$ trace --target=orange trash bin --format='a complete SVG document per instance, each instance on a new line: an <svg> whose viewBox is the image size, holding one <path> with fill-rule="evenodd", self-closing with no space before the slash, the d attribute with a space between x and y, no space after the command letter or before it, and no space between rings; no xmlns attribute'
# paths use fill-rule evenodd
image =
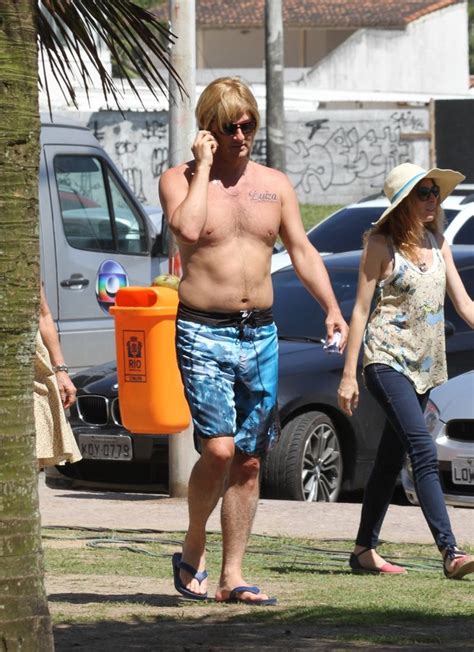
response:
<svg viewBox="0 0 474 652"><path fill-rule="evenodd" d="M115 333L117 368L121 419L124 426L133 433L154 434L170 434L180 432L189 425L190 415L177 363L175 345L175 325L178 301L178 294L175 290L165 287L124 287L117 292L115 305L109 309L115 320Z"/></svg>

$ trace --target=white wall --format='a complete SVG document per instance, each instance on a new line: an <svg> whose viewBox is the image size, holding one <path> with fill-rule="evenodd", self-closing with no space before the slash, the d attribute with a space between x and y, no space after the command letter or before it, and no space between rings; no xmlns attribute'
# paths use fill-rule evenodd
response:
<svg viewBox="0 0 474 652"><path fill-rule="evenodd" d="M197 67L213 69L228 68L265 68L265 36L263 28L245 30L221 28L223 29L199 29L197 35ZM338 30L310 28L306 29L287 27L284 31L284 52L285 66L291 68L304 68L312 66L339 45L352 34L354 30Z"/></svg>
<svg viewBox="0 0 474 652"><path fill-rule="evenodd" d="M263 30L259 29L240 30L224 28L220 29L212 29L198 30L197 47L197 68L227 68L236 69L241 68L264 67L264 49Z"/></svg>
<svg viewBox="0 0 474 652"><path fill-rule="evenodd" d="M459 3L433 13L409 24L405 30L361 30L355 33L338 48L330 53L312 70L305 74L300 84L314 88L329 89L392 91L430 93L467 93L469 86L467 12L467 3Z"/></svg>
<svg viewBox="0 0 474 652"><path fill-rule="evenodd" d="M332 93L373 91L441 95L464 94L469 92L468 57L468 32L467 5L464 1L433 13L410 24L406 30L339 30L286 28L285 33L285 81L313 91L316 96L325 90ZM263 29L239 30L199 30L197 36L197 82L204 85L216 77L231 74L238 74L250 83L263 83L265 78ZM92 91L87 99L78 76L75 85L80 109L100 110L105 107L97 76L91 71L98 88ZM146 110L166 109L167 102L163 99L156 100L142 83L137 81ZM52 76L48 75L52 90L53 110L62 110L67 108L63 97ZM138 106L137 100L128 93L126 83L122 107L132 110ZM47 111L45 94L40 92L40 108ZM110 54L104 49L103 62L110 66ZM109 106L114 109L114 103L110 99ZM304 68L315 64L313 69Z"/></svg>

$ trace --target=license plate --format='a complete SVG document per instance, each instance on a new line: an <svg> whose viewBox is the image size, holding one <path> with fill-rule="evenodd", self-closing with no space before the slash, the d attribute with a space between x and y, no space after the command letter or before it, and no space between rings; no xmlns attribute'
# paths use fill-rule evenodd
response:
<svg viewBox="0 0 474 652"><path fill-rule="evenodd" d="M474 458L457 458L452 461L452 480L454 484L465 485L474 485Z"/></svg>
<svg viewBox="0 0 474 652"><path fill-rule="evenodd" d="M83 459L131 461L133 458L133 454L131 437L127 436L101 435L90 435L78 434L78 443Z"/></svg>

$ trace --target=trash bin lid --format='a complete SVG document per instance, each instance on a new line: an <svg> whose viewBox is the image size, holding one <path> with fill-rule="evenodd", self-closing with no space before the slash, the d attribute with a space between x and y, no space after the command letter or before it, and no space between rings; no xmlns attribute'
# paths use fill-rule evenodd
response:
<svg viewBox="0 0 474 652"><path fill-rule="evenodd" d="M175 315L177 311L178 301L178 292L173 289L165 287L154 287L128 286L120 289L117 293L115 300L115 305L110 308L110 314L128 313L143 316L148 314L152 316L158 313L162 315Z"/></svg>

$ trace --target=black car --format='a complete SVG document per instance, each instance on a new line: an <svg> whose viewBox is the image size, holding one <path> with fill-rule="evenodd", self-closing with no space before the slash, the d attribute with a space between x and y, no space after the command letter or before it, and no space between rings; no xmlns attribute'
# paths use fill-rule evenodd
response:
<svg viewBox="0 0 474 652"><path fill-rule="evenodd" d="M312 501L336 501L341 491L352 491L363 488L371 468L379 438L384 425L384 415L365 388L361 377L359 407L350 419L337 406L337 392L343 365L343 356L323 351L321 340L325 336L324 313L301 284L292 267L273 274L275 319L278 326L280 344L279 405L282 434L277 445L265 458L262 471L262 495L266 497ZM88 487L125 490L166 491L168 480L168 436L132 435L121 426L115 362L90 369L74 378L78 391L77 403L71 410L71 424L85 459L76 464L46 469L46 481L49 486ZM474 368L474 332L457 316L449 299L446 305L446 326L448 371L450 378ZM349 322L355 299L359 263L361 251L326 256L324 260L344 316ZM458 270L470 295L474 295L474 247L455 245L452 249ZM116 458L125 443L130 454L127 461Z"/></svg>
<svg viewBox="0 0 474 652"><path fill-rule="evenodd" d="M310 229L307 234L309 241L322 255L334 254L362 248L364 234L381 215L389 205L388 199L384 195L379 193L348 205L336 211ZM474 245L474 193L468 194L461 194L453 193L443 202L445 229L444 235L448 244ZM272 258L271 269L273 274L291 264L291 260L286 249L282 247ZM460 192L466 192L465 187L460 186Z"/></svg>

